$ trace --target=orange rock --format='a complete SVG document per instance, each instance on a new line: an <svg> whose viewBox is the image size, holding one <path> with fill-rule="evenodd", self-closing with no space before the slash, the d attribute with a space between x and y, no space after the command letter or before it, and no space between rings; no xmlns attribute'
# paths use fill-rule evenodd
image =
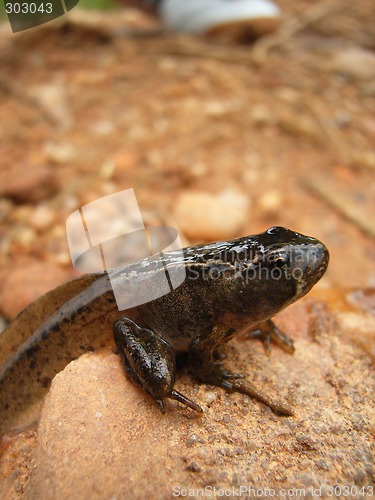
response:
<svg viewBox="0 0 375 500"><path fill-rule="evenodd" d="M8 197L19 202L36 202L44 199L50 196L57 188L56 178L52 170L45 166L38 167L33 165L30 167L22 165L3 172L0 177L0 194Z"/></svg>
<svg viewBox="0 0 375 500"><path fill-rule="evenodd" d="M31 498L68 498L74 495L79 498L168 498L186 488L194 490L199 488L238 489L242 485L257 489L314 488L323 496L334 484L355 484L359 487L371 484L375 470L371 439L374 417L374 372L368 357L357 348L342 340L339 328L323 302L308 298L283 311L279 322L288 333L296 332L296 353L291 356L274 347L270 357L266 356L259 342L234 340L225 348L228 355L226 363L245 372L260 386L277 389L279 398L284 399L287 391L293 392L295 413L294 417L278 417L263 405L239 394L230 395L219 389L193 383L187 376L179 377L177 388L202 405L205 414L199 415L173 402L167 402L166 415L161 415L153 401L146 396L125 377L119 358L108 349L83 356L69 365L54 380L42 412L32 472L27 491ZM215 393L216 398L206 399L207 393Z"/></svg>
<svg viewBox="0 0 375 500"><path fill-rule="evenodd" d="M7 318L12 319L33 300L64 282L72 278L72 271L64 269L51 263L31 260L27 260L20 262L17 266L4 274L0 291L0 307L1 311Z"/></svg>

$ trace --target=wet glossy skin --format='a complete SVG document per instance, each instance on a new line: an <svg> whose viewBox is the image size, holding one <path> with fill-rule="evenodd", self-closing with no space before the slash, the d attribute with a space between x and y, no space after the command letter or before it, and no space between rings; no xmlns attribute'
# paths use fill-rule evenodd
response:
<svg viewBox="0 0 375 500"><path fill-rule="evenodd" d="M200 407L174 389L176 368L175 359L178 352L187 352L191 372L198 380L254 396L279 413L291 414L290 408L270 399L236 374L227 373L222 366L214 362L213 353L222 344L239 332L258 328L257 334L267 342L272 338L293 351L293 342L274 327L269 318L303 296L317 283L327 268L329 257L327 248L319 241L278 226L258 235L184 249L183 257L175 252L163 254L165 266L170 271L179 266L186 270L186 279L180 286L164 296L120 313L117 309L110 282L106 273L84 276L65 284L34 302L0 335L0 425L8 419L10 427L18 410L10 407L33 406L32 395L39 399L52 373L48 371L48 360L56 355L59 370L73 358L77 357L69 339L84 332L99 337L99 341L92 340L92 346L100 345L100 336L106 334L108 324L113 324L115 341L128 375L147 393L153 397L163 412L165 398L175 399L198 411ZM121 268L115 277L123 286L135 274L143 273L145 278L140 285L146 287L157 282L157 273L161 272L157 256ZM36 374L32 377L28 394L22 393L22 383L34 370ZM66 343L71 351L64 357L62 349ZM59 339L54 345L53 338Z"/></svg>
<svg viewBox="0 0 375 500"><path fill-rule="evenodd" d="M292 351L292 341L277 330L269 320L272 316L307 293L323 274L328 264L328 252L325 246L317 240L283 228L272 228L261 235L185 249L184 260L187 276L183 284L171 293L138 308L136 320L132 314L119 319L114 324L115 340L127 370L133 380L155 399L164 412L163 399L169 397L176 399L199 411L200 407L173 389L175 378L175 352L188 351L191 370L197 378L205 382L257 396L278 412L289 414L290 410L277 403L273 403L237 376L229 373L213 362L214 350L239 332L247 330L260 323L266 340L276 337ZM170 254L169 266L179 265Z"/></svg>

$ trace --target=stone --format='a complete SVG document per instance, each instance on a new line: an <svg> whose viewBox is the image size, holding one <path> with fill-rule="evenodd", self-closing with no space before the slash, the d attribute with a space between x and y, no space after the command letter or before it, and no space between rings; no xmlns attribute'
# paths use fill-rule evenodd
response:
<svg viewBox="0 0 375 500"><path fill-rule="evenodd" d="M108 348L82 356L70 364L55 377L44 405L38 431L31 476L27 489L28 498L68 498L74 495L79 498L168 498L184 488L198 489L208 486L228 489L245 485L254 488L271 488L278 492L283 488L322 488L322 497L333 484L370 485L374 479L374 455L371 442L375 412L373 387L375 382L373 367L364 351L341 340L340 329L317 295L298 302L278 316L278 324L295 339L296 352L292 356L275 347L268 358L260 342L236 338L225 348L228 355L226 363L248 374L255 384L285 400L287 392L291 392L295 413L293 417L278 417L261 403L239 394L228 394L223 390L202 384L198 385L185 374L178 376L176 388L203 406L204 414L197 414L173 401L166 401L166 414L162 416L154 402L127 379L119 358Z"/></svg>
<svg viewBox="0 0 375 500"><path fill-rule="evenodd" d="M375 56L373 52L359 47L351 47L333 53L331 57L325 64L327 69L333 72L343 75L348 78L358 81L372 81L375 77Z"/></svg>
<svg viewBox="0 0 375 500"><path fill-rule="evenodd" d="M52 263L27 259L19 262L6 273L2 281L2 286L0 290L0 309L4 316L9 319L14 319L21 310L34 300L43 294L62 283L72 278L73 274L72 270L68 269L64 269Z"/></svg>
<svg viewBox="0 0 375 500"><path fill-rule="evenodd" d="M67 142L62 142L60 143L52 141L48 141L44 146L44 150L47 157L51 162L59 164L64 164L76 160L78 155L76 149L71 143Z"/></svg>
<svg viewBox="0 0 375 500"><path fill-rule="evenodd" d="M174 210L174 214L178 228L185 236L192 240L199 241L208 241L229 239L239 236L249 217L249 198L240 192L227 190L216 195L209 193L197 191L187 191L181 194L178 199Z"/></svg>
<svg viewBox="0 0 375 500"><path fill-rule="evenodd" d="M71 108L71 104L66 85L60 81L53 81L33 86L30 90L30 96L37 101L39 105L43 110L44 112L54 124L62 130L66 131L71 129L74 121Z"/></svg>
<svg viewBox="0 0 375 500"><path fill-rule="evenodd" d="M52 170L46 166L30 166L20 165L4 171L0 174L0 195L8 197L15 201L23 203L28 202L37 202L45 199L51 196L57 189L57 183L56 178Z"/></svg>
<svg viewBox="0 0 375 500"><path fill-rule="evenodd" d="M280 192L276 190L268 190L263 193L260 197L258 202L261 210L267 213L275 213L279 210L283 200Z"/></svg>
<svg viewBox="0 0 375 500"><path fill-rule="evenodd" d="M48 229L55 221L56 216L54 211L49 206L44 204L40 204L34 208L30 217L29 221L33 228L38 231L42 231Z"/></svg>

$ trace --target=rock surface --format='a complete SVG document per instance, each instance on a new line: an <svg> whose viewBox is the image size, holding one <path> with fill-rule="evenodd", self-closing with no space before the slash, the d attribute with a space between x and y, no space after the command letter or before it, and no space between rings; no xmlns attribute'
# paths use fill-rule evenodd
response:
<svg viewBox="0 0 375 500"><path fill-rule="evenodd" d="M268 488L273 490L304 488L307 498L313 487L325 495L335 486L369 487L375 484L374 454L375 384L374 370L369 358L362 350L352 345L323 303L310 298L294 305L278 317L278 325L296 338L296 352L292 357L275 347L268 359L259 342L236 339L225 347L229 369L247 372L258 386L283 400L290 399L296 411L293 417L277 417L265 406L239 394L228 395L222 390L204 385L197 385L185 374L177 380L177 389L201 404L205 410L202 416L169 401L163 417L153 402L124 377L119 358L108 349L83 356L55 377L41 417L32 473L27 490L28 498L122 498L130 495L134 498L168 498L181 489L213 488L238 490L241 485L264 491Z"/></svg>

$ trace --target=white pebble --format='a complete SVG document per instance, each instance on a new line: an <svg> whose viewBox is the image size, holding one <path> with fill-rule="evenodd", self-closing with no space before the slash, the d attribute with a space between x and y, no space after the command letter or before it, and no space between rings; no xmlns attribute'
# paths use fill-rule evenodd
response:
<svg viewBox="0 0 375 500"><path fill-rule="evenodd" d="M30 222L34 229L39 230L44 230L51 226L55 220L55 215L53 211L49 207L45 205L38 205L34 210L30 218Z"/></svg>
<svg viewBox="0 0 375 500"><path fill-rule="evenodd" d="M180 231L189 238L193 240L211 241L216 240L233 238L240 235L241 231L245 225L249 218L249 198L239 192L229 190L216 195L208 193L196 191L192 191L181 194L177 202L174 212L175 217Z"/></svg>

